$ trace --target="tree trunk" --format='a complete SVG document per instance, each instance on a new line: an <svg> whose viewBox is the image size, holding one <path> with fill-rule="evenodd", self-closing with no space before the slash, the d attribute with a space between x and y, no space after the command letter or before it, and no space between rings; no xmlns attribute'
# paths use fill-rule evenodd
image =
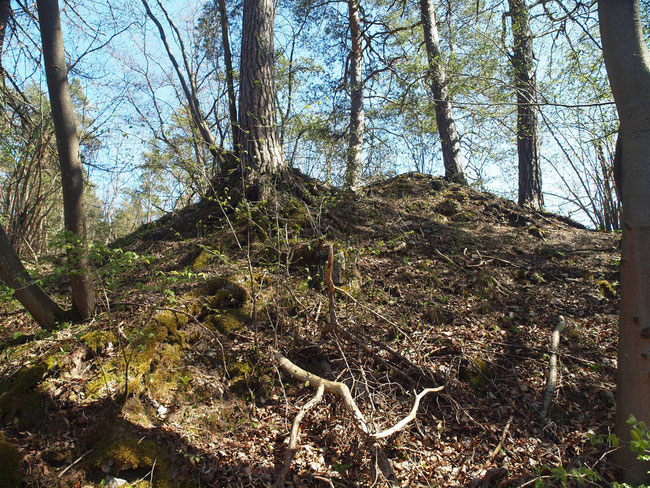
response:
<svg viewBox="0 0 650 488"><path fill-rule="evenodd" d="M3 47L6 30L6 27L9 17L11 11L10 0L0 0L0 54L3 50ZM0 63L0 68L2 67Z"/></svg>
<svg viewBox="0 0 650 488"><path fill-rule="evenodd" d="M281 148L278 142L276 122L274 74L274 0L245 0L243 7L242 43L240 68L239 137L241 148L240 154L245 192L250 199L257 200L263 195L264 178L284 172L286 167Z"/></svg>
<svg viewBox="0 0 650 488"><path fill-rule="evenodd" d="M623 441L624 447L616 452L617 460L624 470L624 481L633 484L650 483L649 464L636 459L637 455L629 450L630 428L625 422L631 414L650 427L650 211L650 99L650 59L640 20L639 3L635 0L599 0L600 29L605 62L620 121L621 161L621 193L623 212L623 237L621 267L621 295L619 333L617 383L616 433Z"/></svg>
<svg viewBox="0 0 650 488"><path fill-rule="evenodd" d="M13 247L4 227L0 224L0 276L6 285L13 289L15 298L19 301L42 328L52 331L56 326L57 322L62 322L66 320L66 314L34 281L24 267ZM0 83L4 84L4 72L2 66L2 56L5 32L10 10L10 0L0 0Z"/></svg>
<svg viewBox="0 0 650 488"><path fill-rule="evenodd" d="M72 293L73 315L79 319L85 319L94 312L95 304L94 287L89 270L88 253L86 242L86 224L83 200L83 174L79 154L79 142L76 130L76 122L67 75L59 9L57 0L37 0L38 15L42 40L44 62L57 144L62 180L65 225L67 234L67 263L69 271Z"/></svg>
<svg viewBox="0 0 650 488"><path fill-rule="evenodd" d="M508 0L513 37L513 54L511 58L514 72L517 101L517 130L518 170L519 174L518 197L519 204L536 209L542 209L544 205L542 193L542 189L537 120L538 108L536 104L536 87L533 45L533 37L530 27L529 11L525 0Z"/></svg>
<svg viewBox="0 0 650 488"><path fill-rule="evenodd" d="M233 149L237 151L238 145L237 110L234 86L234 74L229 36L229 24L225 0L218 0L218 5L223 45L224 49L224 60L226 72L226 79L228 96L230 120L231 124L232 142Z"/></svg>
<svg viewBox="0 0 650 488"><path fill-rule="evenodd" d="M4 228L0 225L0 276L6 285L13 289L15 297L43 329L53 330L57 324L66 320L66 312L59 307L40 287L31 277L22 264L14 250Z"/></svg>
<svg viewBox="0 0 650 488"><path fill-rule="evenodd" d="M359 187L362 161L362 153L365 115L363 106L364 90L362 76L362 35L360 21L358 0L348 0L349 22L352 48L350 54L349 80L350 90L350 117L349 140L346 170L344 180L345 187L354 191Z"/></svg>
<svg viewBox="0 0 650 488"><path fill-rule="evenodd" d="M431 0L420 0L420 8L428 61L428 72L430 79L438 129L442 149L443 161L445 169L445 178L450 181L466 184L460 153L460 143L453 116L446 76L445 67L441 60L440 44L435 11Z"/></svg>

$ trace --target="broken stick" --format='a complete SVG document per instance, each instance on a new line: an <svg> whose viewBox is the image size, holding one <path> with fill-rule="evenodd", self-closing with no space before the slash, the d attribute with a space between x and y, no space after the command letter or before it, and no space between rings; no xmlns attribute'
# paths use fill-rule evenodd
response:
<svg viewBox="0 0 650 488"><path fill-rule="evenodd" d="M549 415L551 406L557 383L557 357L559 348L560 336L561 331L566 325L565 320L563 316L559 316L559 321L552 333L551 342L549 364L549 373L546 386L543 397L541 414L543 420L547 420Z"/></svg>

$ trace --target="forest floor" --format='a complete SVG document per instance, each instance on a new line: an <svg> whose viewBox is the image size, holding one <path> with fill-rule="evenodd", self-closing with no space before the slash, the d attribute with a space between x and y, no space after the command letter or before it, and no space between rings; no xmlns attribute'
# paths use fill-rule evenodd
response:
<svg viewBox="0 0 650 488"><path fill-rule="evenodd" d="M23 487L118 486L120 478L135 486L265 487L274 484L284 464L291 425L302 406L315 395L315 383L298 381L277 365L274 350L314 375L346 383L373 432L388 428L410 413L416 393L427 387L445 387L422 398L415 421L378 443L402 486L476 487L555 486L573 486L579 478L596 486L607 486L616 476L607 441L614 418L619 251L619 235L587 230L556 216L529 211L509 201L420 174L406 174L368 186L355 196L306 180L304 199L285 194L226 214L217 201L205 201L164 218L111 246L92 249L100 302L95 318L83 324L65 324L53 332L40 331L14 301L3 299L0 320L0 478L9 480L19 463ZM370 444L338 396L329 393L303 417L294 458L284 486L363 487L373 485L374 472ZM548 377L551 334L563 315L566 322L559 345L558 382L548 420L542 420L542 397ZM67 294L60 258L35 264L47 290L63 300ZM330 242L337 256L335 304L338 326L332 327L323 275ZM381 473L375 486L388 485ZM588 480L596 472L602 480Z"/></svg>

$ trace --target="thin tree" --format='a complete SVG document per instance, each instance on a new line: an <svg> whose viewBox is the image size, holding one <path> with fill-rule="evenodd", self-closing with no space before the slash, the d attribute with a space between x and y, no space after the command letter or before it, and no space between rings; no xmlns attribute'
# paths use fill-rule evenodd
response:
<svg viewBox="0 0 650 488"><path fill-rule="evenodd" d="M344 186L354 191L358 188L360 181L365 116L363 104L364 96L364 84L362 78L362 65L363 59L362 34L359 11L359 0L348 0L348 17L351 36L351 44L349 74L350 104L350 117L346 172L344 178Z"/></svg>
<svg viewBox="0 0 650 488"><path fill-rule="evenodd" d="M635 485L650 483L649 463L637 460L637 454L629 450L630 428L626 422L631 414L650 427L650 211L650 102L650 59L641 22L638 0L600 0L598 4L601 36L605 63L620 120L620 174L623 215L623 234L621 268L621 296L618 353L616 418L616 433L627 445L616 453L618 462L624 469L624 480Z"/></svg>
<svg viewBox="0 0 650 488"><path fill-rule="evenodd" d="M77 319L85 319L93 313L95 308L95 292L89 268L88 251L86 240L86 221L83 200L84 187L82 167L80 161L77 125L68 80L58 0L37 0L37 5L47 83L56 137L62 181L67 250L67 261L72 293L72 312Z"/></svg>
<svg viewBox="0 0 650 488"><path fill-rule="evenodd" d="M55 329L57 322L63 322L66 318L66 314L40 287L32 278L23 265L13 247L10 240L5 231L4 227L0 224L0 276L6 285L13 289L15 298L20 302L41 327L50 330ZM0 0L0 82L4 85L4 69L2 65L2 55L6 26L10 11L10 0Z"/></svg>
<svg viewBox="0 0 650 488"><path fill-rule="evenodd" d="M436 115L436 120L440 137L446 179L466 185L460 151L460 142L453 115L448 86L445 66L441 58L440 42L435 11L431 0L420 0L420 9L428 62L428 72Z"/></svg>
<svg viewBox="0 0 650 488"><path fill-rule="evenodd" d="M229 31L229 24L225 0L217 0L221 30L222 40L224 51L224 59L226 80L228 96L228 101L232 138L232 145L236 152L239 145L238 134L237 109L234 85L234 74L230 44Z"/></svg>
<svg viewBox="0 0 650 488"><path fill-rule="evenodd" d="M508 0L509 10L508 15L511 20L511 26L513 38L513 52L510 59L513 68L517 102L517 126L518 172L519 176L518 191L518 201L520 205L530 206L535 209L540 209L544 206L542 188L538 123L538 116L537 95L532 32L530 26L530 12L525 0Z"/></svg>
<svg viewBox="0 0 650 488"><path fill-rule="evenodd" d="M267 177L283 173L287 168L278 139L276 121L274 73L274 42L273 38L275 9L273 0L245 0L243 6L242 40L240 70L239 127L240 158L246 195L253 200L262 199Z"/></svg>

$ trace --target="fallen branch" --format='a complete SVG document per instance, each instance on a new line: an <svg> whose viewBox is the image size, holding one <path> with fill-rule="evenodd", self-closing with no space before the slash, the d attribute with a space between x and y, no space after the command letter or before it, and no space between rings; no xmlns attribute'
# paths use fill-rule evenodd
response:
<svg viewBox="0 0 650 488"><path fill-rule="evenodd" d="M315 405L321 401L324 391L324 385L319 385L316 395L302 407L296 416L293 423L290 435L288 448L285 457L283 468L278 477L272 486L272 488L279 488L284 486L284 482L292 461L295 454L300 423L304 417Z"/></svg>
<svg viewBox="0 0 650 488"><path fill-rule="evenodd" d="M557 384L557 358L559 346L561 330L566 326L565 320L563 316L559 316L559 321L552 333L551 342L549 364L549 373L546 386L543 397L541 415L543 420L547 420L548 418L553 398Z"/></svg>
<svg viewBox="0 0 650 488"><path fill-rule="evenodd" d="M501 449L503 445L513 419L513 415L510 416L503 431L499 442L488 458L487 465L494 459Z"/></svg>
<svg viewBox="0 0 650 488"><path fill-rule="evenodd" d="M322 384L325 391L336 394L342 399L345 407L352 415L358 428L362 431L369 440L376 440L388 437L400 431L415 418L421 399L429 393L441 391L444 387L426 388L417 395L411 412L403 419L392 427L380 432L372 433L364 417L353 398L348 387L345 383L328 380L307 371L294 364L280 353L274 350L274 355L282 369L298 380L315 388L319 388Z"/></svg>

